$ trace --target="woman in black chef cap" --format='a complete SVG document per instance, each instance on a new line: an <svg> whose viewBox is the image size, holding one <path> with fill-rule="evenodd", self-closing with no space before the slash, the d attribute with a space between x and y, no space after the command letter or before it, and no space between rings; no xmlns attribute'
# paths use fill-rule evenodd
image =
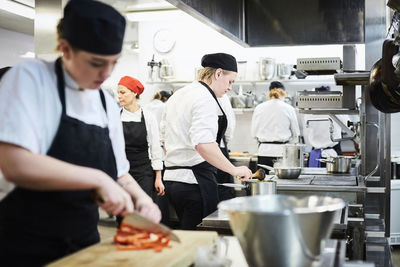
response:
<svg viewBox="0 0 400 267"><path fill-rule="evenodd" d="M35 60L26 61L13 66L4 77L0 86L0 167L6 180L14 184L15 188L0 202L0 237L1 265L6 266L42 266L59 258L91 245L99 241L97 226L99 216L98 206L111 214L124 216L132 212L134 208L144 216L156 222L160 221L160 213L159 209L129 174L129 164L126 158L122 127L119 117L119 110L112 97L99 88L103 82L111 73L121 53L125 27L125 19L114 8L101 2L89 0L70 0L64 10L64 16L58 26L58 49L63 55L54 62ZM102 200L96 203L90 196L95 191Z"/></svg>
<svg viewBox="0 0 400 267"><path fill-rule="evenodd" d="M195 81L174 93L167 102L161 123L161 139L164 143L166 151L164 180L166 189L165 191L170 202L174 207L180 221L180 229L195 229L202 219L216 210L219 199L216 179L217 168L232 175L247 179L253 175L246 166L235 167L224 155L218 145L225 133L227 125L227 119L224 111L217 100L230 90L237 75L237 66L236 59L231 55L222 53L204 55L201 61L203 68L199 75L199 81Z"/></svg>

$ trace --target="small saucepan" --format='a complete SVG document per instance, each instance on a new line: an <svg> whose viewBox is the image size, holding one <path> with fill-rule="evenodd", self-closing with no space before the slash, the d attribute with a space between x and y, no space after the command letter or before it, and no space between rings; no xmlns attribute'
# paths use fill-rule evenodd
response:
<svg viewBox="0 0 400 267"><path fill-rule="evenodd" d="M351 168L351 160L355 158L354 157L348 156L339 156L335 157L328 157L325 159L317 159L320 161L326 163L326 168L328 173L349 173Z"/></svg>
<svg viewBox="0 0 400 267"><path fill-rule="evenodd" d="M257 164L258 166L269 170L274 172L279 179L296 179L300 176L302 168L300 167L272 167L267 165L261 164Z"/></svg>
<svg viewBox="0 0 400 267"><path fill-rule="evenodd" d="M242 181L242 184L228 183L222 183L217 185L234 188L243 189L246 191L246 195L259 195L276 194L276 182L271 180L271 179L264 180L254 179L250 179L248 180Z"/></svg>

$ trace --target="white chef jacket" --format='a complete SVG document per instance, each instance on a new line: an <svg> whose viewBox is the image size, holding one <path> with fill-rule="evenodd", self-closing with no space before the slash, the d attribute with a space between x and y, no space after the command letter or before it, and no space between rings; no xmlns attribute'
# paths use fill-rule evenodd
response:
<svg viewBox="0 0 400 267"><path fill-rule="evenodd" d="M227 118L227 128L225 134L225 140L228 144L230 142L229 141L233 139L234 132L236 125L236 120L234 112L232 108L231 103L229 98L225 93L221 98L217 98L217 99L221 106L224 111ZM218 116L222 116L222 112L220 108L216 111L218 112ZM225 145L222 139L221 142L220 146L225 148L226 144Z"/></svg>
<svg viewBox="0 0 400 267"><path fill-rule="evenodd" d="M298 141L298 137L300 134L299 126L295 109L290 105L279 99L271 99L255 107L253 114L251 128L252 137L256 138L260 142L285 142L294 143ZM279 144L260 144L258 150L258 156L273 157L283 157L283 145Z"/></svg>
<svg viewBox="0 0 400 267"><path fill-rule="evenodd" d="M165 166L193 166L205 161L195 149L196 145L204 143L215 143L218 129L218 106L216 101L206 87L197 81L196 81L176 91L169 99L166 104L166 108L161 123L161 140L165 143L166 151ZM164 181L174 181L197 184L196 179L191 169L178 169L174 170L165 170L164 177Z"/></svg>
<svg viewBox="0 0 400 267"><path fill-rule="evenodd" d="M155 99L143 106L144 110L147 110L152 113L155 118L157 122L157 126L160 130L160 124L162 117L163 112L165 108L165 103L158 99Z"/></svg>
<svg viewBox="0 0 400 267"><path fill-rule="evenodd" d="M40 60L29 60L17 64L4 76L0 83L0 141L20 146L34 153L47 154L58 129L61 117L62 107L58 93L54 62L47 62ZM63 68L65 80L66 110L67 115L89 124L104 127L108 126L116 163L118 177L129 172L129 163L126 157L123 133L119 110L114 100L108 93L104 93L107 107L107 115L103 107L98 90L88 89L78 90L79 86Z"/></svg>
<svg viewBox="0 0 400 267"><path fill-rule="evenodd" d="M332 149L325 149L327 148L331 148L339 143L337 142L333 142L330 137L330 123L328 115L321 115L305 114L303 117L304 132L305 142L311 146L316 149L323 149L322 154L323 157L332 156L337 156L337 152ZM333 120L333 135L334 139L342 138L341 131L341 127ZM338 119L342 121L345 125L349 119L349 115L337 115ZM322 119L326 119L326 121L309 121L310 120L320 120ZM308 120L308 127L306 126Z"/></svg>
<svg viewBox="0 0 400 267"><path fill-rule="evenodd" d="M163 170L162 153L161 143L160 141L158 124L155 118L151 112L145 109L139 108L136 112L131 112L123 108L121 115L121 122L141 122L141 113L143 109L143 114L145 121L145 125L147 133L146 139L148 144L148 152L151 163L153 170Z"/></svg>

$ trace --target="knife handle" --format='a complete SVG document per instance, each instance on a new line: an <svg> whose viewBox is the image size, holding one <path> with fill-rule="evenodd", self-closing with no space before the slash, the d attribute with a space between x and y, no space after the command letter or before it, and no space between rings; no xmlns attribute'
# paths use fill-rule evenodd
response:
<svg viewBox="0 0 400 267"><path fill-rule="evenodd" d="M89 194L91 199L94 201L102 203L105 203L105 199L104 195L98 190L95 189L91 190Z"/></svg>

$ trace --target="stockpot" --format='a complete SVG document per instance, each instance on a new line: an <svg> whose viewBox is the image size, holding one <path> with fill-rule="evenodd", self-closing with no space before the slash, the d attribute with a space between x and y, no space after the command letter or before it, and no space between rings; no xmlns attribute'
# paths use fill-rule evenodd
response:
<svg viewBox="0 0 400 267"><path fill-rule="evenodd" d="M349 173L351 168L351 162L354 157L348 156L338 156L336 157L328 157L325 159L319 159L319 161L326 163L326 168L328 173Z"/></svg>

